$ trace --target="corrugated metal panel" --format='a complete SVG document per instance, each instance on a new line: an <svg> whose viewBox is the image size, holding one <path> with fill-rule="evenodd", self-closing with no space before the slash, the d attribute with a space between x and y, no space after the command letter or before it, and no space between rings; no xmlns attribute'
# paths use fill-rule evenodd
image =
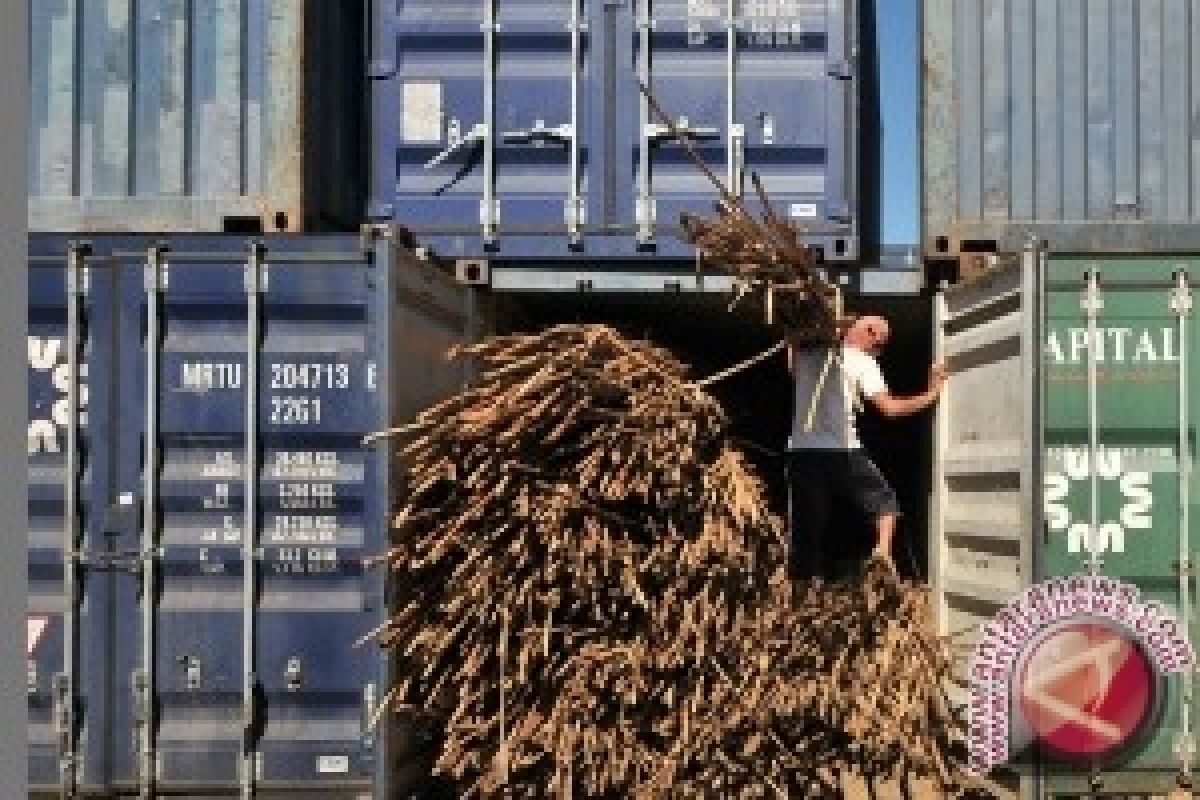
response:
<svg viewBox="0 0 1200 800"><path fill-rule="evenodd" d="M229 0L200 4L179 0L31 0L29 226L40 231L221 231L238 226L252 230L354 230L361 220L365 179L363 159L362 3L303 0Z"/></svg>
<svg viewBox="0 0 1200 800"><path fill-rule="evenodd" d="M1195 110L1200 107L1200 84L1195 80L1191 54L1200 20L1197 0L923 0L923 249L931 257L975 250L1017 251L1033 233L1061 252L1193 251L1200 247L1200 157L1192 143L1200 136Z"/></svg>
<svg viewBox="0 0 1200 800"><path fill-rule="evenodd" d="M715 0L643 0L627 3L578 0L447 3L424 0L376 0L374 5L372 217L402 222L428 244L449 257L548 258L692 255L677 238L680 211L710 213L717 193L643 102L636 84L640 77L684 128L707 163L736 192L749 185L747 172L758 170L782 213L807 227L830 260L858 259L863 232L874 228L859 200L860 92L875 79L858 68L856 51L874 45L856 2ZM872 109L861 116L868 125L877 119Z"/></svg>
<svg viewBox="0 0 1200 800"><path fill-rule="evenodd" d="M1049 260L1045 361L1045 508L1047 528L1040 564L1044 577L1084 573L1090 560L1085 536L1093 523L1101 536L1098 550L1103 573L1137 585L1144 600L1167 607L1196 642L1193 575L1178 566L1191 561L1198 544L1188 530L1195 510L1189 475L1195 434L1194 407L1196 380L1192 364L1198 341L1190 304L1179 302L1191 292L1189 276L1200 274L1200 262L1157 255L1138 257L1053 257ZM1196 704L1184 682L1194 680L1190 674L1169 675L1160 720L1146 740L1119 767L1100 773L1101 791L1164 795L1171 790L1183 766L1177 744L1195 738ZM1071 795L1088 792L1087 775L1052 775L1048 781L1049 793ZM1095 346L1089 346L1091 317L1083 307L1088 272L1095 274L1101 306L1095 317ZM1095 475L1096 517L1091 516L1091 484ZM1096 415L1089 416L1090 399L1094 399ZM1094 357L1095 384L1089 377ZM1096 450L1094 460L1091 447L1094 430Z"/></svg>
<svg viewBox="0 0 1200 800"><path fill-rule="evenodd" d="M393 490L388 454L361 446L362 435L404 420L459 385L462 376L444 366L444 349L465 337L473 321L462 289L434 267L416 262L382 238L368 241L352 236L267 236L261 240L221 235L169 237L160 248L148 237L99 237L87 255L71 250L64 236L34 236L30 272L30 626L40 634L30 651L31 782L39 791L54 792L65 782L93 791L156 786L159 791L229 792L249 781L265 790L287 786L347 799L388 790L385 738L365 725L389 678L386 659L374 646L352 646L385 617L383 574L364 570L362 558L380 553ZM83 412L72 430L71 402ZM59 773L64 754L73 771Z"/></svg>
<svg viewBox="0 0 1200 800"><path fill-rule="evenodd" d="M1033 421L1036 414L1034 373L1030 370L1037 353L1034 323L1037 316L1030 254L1019 264L1011 263L975 281L953 287L937 297L935 313L936 349L953 375L937 408L930 564L938 623L943 632L967 632L960 644L973 648L979 625L1032 581L1033 555L1030 531L1037 452Z"/></svg>

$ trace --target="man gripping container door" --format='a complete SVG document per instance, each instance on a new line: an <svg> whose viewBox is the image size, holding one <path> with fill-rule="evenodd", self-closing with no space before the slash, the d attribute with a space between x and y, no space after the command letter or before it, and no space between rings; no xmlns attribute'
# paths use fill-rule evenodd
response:
<svg viewBox="0 0 1200 800"><path fill-rule="evenodd" d="M790 345L787 353L795 389L794 414L787 455L791 498L791 573L796 578L826 577L830 524L835 501L849 504L873 522L876 536L874 554L892 567L892 542L899 513L896 494L862 446L857 433L856 416L866 399L885 417L894 418L918 413L936 403L947 376L941 364L931 367L927 390L915 396L897 397L890 392L876 358L888 341L890 330L887 320L878 316L863 316L848 322L839 347Z"/></svg>

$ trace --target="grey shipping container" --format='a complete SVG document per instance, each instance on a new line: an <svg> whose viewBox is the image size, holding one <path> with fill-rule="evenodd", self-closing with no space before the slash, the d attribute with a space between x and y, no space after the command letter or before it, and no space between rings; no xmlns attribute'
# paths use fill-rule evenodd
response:
<svg viewBox="0 0 1200 800"><path fill-rule="evenodd" d="M365 184L364 17L363 0L224 0L205 3L177 0L30 0L30 63L29 228L38 231L242 232L356 230L361 220Z"/></svg>
<svg viewBox="0 0 1200 800"><path fill-rule="evenodd" d="M1136 586L1146 602L1160 603L1197 642L1193 555L1198 547L1189 532L1195 506L1194 475L1196 374L1191 365L1196 343L1191 284L1200 269L1194 254L1063 254L1031 249L1002 259L996 268L939 294L935 301L935 349L953 373L936 415L929 570L942 631L963 633L964 656L977 640L980 626L1035 581L1089 573L1092 566L1086 543L1090 530L1096 532L1100 573ZM1195 714L1194 670L1163 676L1148 726L1119 757L1080 767L1033 749L1025 770L1013 774L1025 797L1165 796L1184 779L1195 781ZM1035 649L1044 627L1026 638L1019 660ZM1012 698L1013 709L1027 701L1024 694Z"/></svg>
<svg viewBox="0 0 1200 800"><path fill-rule="evenodd" d="M1194 51L1200 41L1200 4L1193 0L923 0L922 241L926 256L955 256L964 252L1016 251L1030 232L1053 243L1056 250L1083 252L1176 252L1200 249L1200 88Z"/></svg>
<svg viewBox="0 0 1200 800"><path fill-rule="evenodd" d="M397 486L388 449L363 447L362 436L406 419L461 386L463 375L441 358L446 348L472 335L475 296L433 265L418 261L387 236L282 234L258 237L218 235L31 236L29 265L29 633L28 646L29 777L35 796L317 797L338 800L405 796L422 773L413 729L367 726L389 683L387 660L375 645L353 646L386 617L384 574L362 564L385 548L387 513Z"/></svg>

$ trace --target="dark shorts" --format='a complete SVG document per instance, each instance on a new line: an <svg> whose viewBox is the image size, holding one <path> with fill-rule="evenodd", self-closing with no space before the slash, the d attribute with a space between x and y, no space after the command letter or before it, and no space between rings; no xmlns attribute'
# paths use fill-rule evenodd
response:
<svg viewBox="0 0 1200 800"><path fill-rule="evenodd" d="M870 522L869 533L874 536L874 520L880 516L898 513L899 509L895 492L863 449L850 450L792 450L786 455L790 498L789 507L792 539L790 565L794 577L810 577L828 574L827 563L832 542L829 529L837 503L856 511Z"/></svg>

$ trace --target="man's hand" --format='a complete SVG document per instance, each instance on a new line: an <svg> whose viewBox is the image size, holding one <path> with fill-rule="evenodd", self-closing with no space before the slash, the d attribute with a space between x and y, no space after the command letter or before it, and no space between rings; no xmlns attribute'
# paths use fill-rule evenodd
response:
<svg viewBox="0 0 1200 800"><path fill-rule="evenodd" d="M947 377L947 372L945 366L941 364L934 364L930 369L928 387L923 393L907 397L895 397L886 392L869 397L873 404L884 416L891 418L899 417L920 412L930 407L936 402L944 387Z"/></svg>

